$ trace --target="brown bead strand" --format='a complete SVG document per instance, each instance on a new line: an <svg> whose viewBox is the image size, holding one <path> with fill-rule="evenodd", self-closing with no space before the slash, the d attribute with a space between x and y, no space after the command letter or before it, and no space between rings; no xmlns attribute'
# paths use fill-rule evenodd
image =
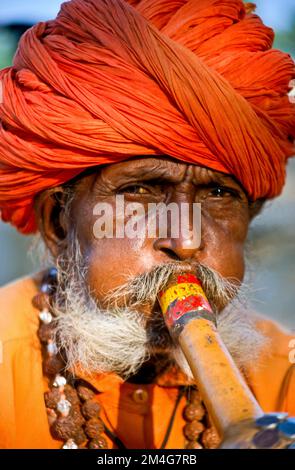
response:
<svg viewBox="0 0 295 470"><path fill-rule="evenodd" d="M208 428L203 432L202 437L202 443L204 447L210 449L214 449L218 448L221 442L221 439L218 434L215 428L213 426L209 428Z"/></svg>
<svg viewBox="0 0 295 470"><path fill-rule="evenodd" d="M184 428L184 433L187 440L185 446L186 449L199 449L206 448L210 449L217 448L220 443L220 437L211 422L201 398L199 391L195 387L188 390L188 402L184 410L184 418L187 422Z"/></svg>
<svg viewBox="0 0 295 470"><path fill-rule="evenodd" d="M107 441L103 435L104 431L104 426L102 421L99 416L101 410L100 406L94 399L95 393L86 386L77 385L77 389L73 386L66 382L66 377L57 374L50 390L46 392L44 397L49 419L50 427L53 437L59 440L66 441L63 448L77 448L78 446L82 448L107 449Z"/></svg>
<svg viewBox="0 0 295 470"><path fill-rule="evenodd" d="M59 440L66 441L62 448L69 449L84 448L103 449L107 449L107 441L103 435L104 431L104 426L102 420L98 417L101 409L99 404L94 400L95 394L87 385L79 385L76 387L70 383L71 379L65 371L65 363L54 341L54 335L55 323L54 318L51 312L50 296L54 291L55 272L52 270L43 281L40 292L33 299L33 305L40 310L40 324L38 332L40 341L42 345L43 363L43 372L49 378L50 388L44 395L50 429L53 437Z"/></svg>
<svg viewBox="0 0 295 470"><path fill-rule="evenodd" d="M206 416L206 428L202 435L201 441L202 440L203 447L210 449L215 449L219 447L221 443L221 438L218 433L211 420L209 415L207 413Z"/></svg>
<svg viewBox="0 0 295 470"><path fill-rule="evenodd" d="M99 404L93 400L95 395L90 389L84 386L78 386L77 391L80 399L83 404L81 410L84 417L86 421L84 428L84 430L89 440L87 447L93 449L106 449L108 448L106 439L103 435L104 431L104 425L102 421L99 417L100 412L101 408Z"/></svg>
<svg viewBox="0 0 295 470"><path fill-rule="evenodd" d="M184 434L186 439L185 446L186 449L201 449L202 447L199 441L199 437L204 430L205 429L204 425L201 421L205 415L205 410L202 404L201 399L199 393L196 389L191 387L188 391L187 398L187 404L184 409L183 414L184 419L187 423L184 427Z"/></svg>

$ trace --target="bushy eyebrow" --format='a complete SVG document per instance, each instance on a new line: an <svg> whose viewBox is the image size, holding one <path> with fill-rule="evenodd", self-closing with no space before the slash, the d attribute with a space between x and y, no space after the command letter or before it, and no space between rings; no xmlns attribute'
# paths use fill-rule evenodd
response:
<svg viewBox="0 0 295 470"><path fill-rule="evenodd" d="M117 177L119 179L123 179L135 181L144 181L155 180L170 182L176 182L181 179L175 172L171 173L171 168L167 165L163 165L159 162L149 162L145 161L138 165L134 166L123 165L117 170L115 166L113 172L112 176Z"/></svg>
<svg viewBox="0 0 295 470"><path fill-rule="evenodd" d="M116 178L116 186L132 183L149 182L153 184L176 184L182 181L185 173L185 169L178 171L174 165L178 163L181 165L181 162L166 161L163 165L163 160L153 160L150 156L151 160L147 159L137 161L137 165L128 165L130 160L117 165L112 166L110 174L109 170L106 166L107 173L107 177ZM233 175L223 173L205 168L198 167L200 170L199 175L192 180L196 186L211 186L212 184L229 185L235 189L239 190L247 196L246 192Z"/></svg>

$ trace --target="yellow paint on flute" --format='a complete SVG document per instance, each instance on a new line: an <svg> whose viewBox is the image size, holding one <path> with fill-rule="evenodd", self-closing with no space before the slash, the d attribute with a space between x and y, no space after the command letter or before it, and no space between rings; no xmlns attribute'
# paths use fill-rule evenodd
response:
<svg viewBox="0 0 295 470"><path fill-rule="evenodd" d="M167 289L159 299L159 301L163 314L166 313L169 306L174 300L178 299L182 299L182 300L186 297L193 295L201 295L206 298L205 294L201 286L197 284L193 283L181 283L174 285Z"/></svg>

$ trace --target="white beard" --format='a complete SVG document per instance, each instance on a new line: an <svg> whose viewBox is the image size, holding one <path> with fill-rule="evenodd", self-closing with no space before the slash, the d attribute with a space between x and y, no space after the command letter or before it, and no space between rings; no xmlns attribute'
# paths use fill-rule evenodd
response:
<svg viewBox="0 0 295 470"><path fill-rule="evenodd" d="M71 251L58 265L59 278L67 280L58 284L54 308L54 312L57 318L56 339L59 346L65 351L67 359L67 368L72 369L79 364L79 368L88 374L106 372L115 373L126 379L137 373L142 365L154 355L156 349L164 351L170 364L177 364L190 380L192 376L190 368L180 348L172 340L160 314L149 323L139 307L146 302L154 304L159 290L165 286L172 272L179 269L180 263L167 264L157 268L155 273L140 276L113 292L109 297L109 307L105 309L101 308L90 294L85 279L85 269L81 264L82 257L76 240ZM201 269L203 285L206 292L210 291L212 296L232 301L217 317L217 327L226 346L240 369L246 369L248 364L257 362L261 349L266 345L266 339L255 327L255 323L241 299L241 287L238 298L236 285L224 280L214 271L205 267ZM129 305L120 306L119 300L126 294L133 300Z"/></svg>

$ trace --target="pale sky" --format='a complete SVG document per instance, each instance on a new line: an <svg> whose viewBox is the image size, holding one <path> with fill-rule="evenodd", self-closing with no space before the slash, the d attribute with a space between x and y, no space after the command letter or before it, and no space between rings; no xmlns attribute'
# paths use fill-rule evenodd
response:
<svg viewBox="0 0 295 470"><path fill-rule="evenodd" d="M62 2L61 0L0 0L0 24L8 22L14 22L21 21L34 23L38 21L51 19L55 17ZM276 29L287 29L290 25L292 14L295 15L295 0L258 0L254 1L258 7L257 11L262 17L265 23Z"/></svg>

